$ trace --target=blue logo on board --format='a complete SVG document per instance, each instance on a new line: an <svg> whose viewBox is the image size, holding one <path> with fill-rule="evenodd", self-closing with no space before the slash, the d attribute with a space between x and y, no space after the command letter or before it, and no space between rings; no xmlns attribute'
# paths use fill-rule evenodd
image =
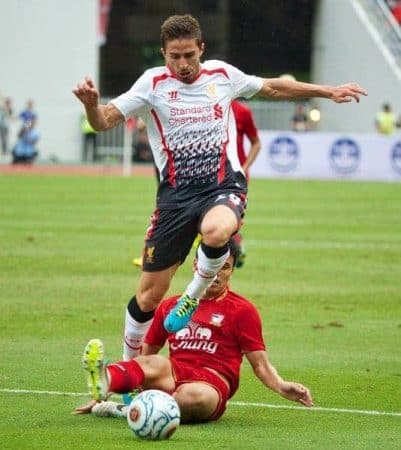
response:
<svg viewBox="0 0 401 450"><path fill-rule="evenodd" d="M401 141L398 141L393 147L391 151L391 164L394 170L399 174L401 174Z"/></svg>
<svg viewBox="0 0 401 450"><path fill-rule="evenodd" d="M333 169L337 172L341 174L350 174L356 170L360 162L361 154L359 147L355 141L351 139L347 138L340 138L334 142L330 150L329 156L331 165Z"/></svg>
<svg viewBox="0 0 401 450"><path fill-rule="evenodd" d="M299 149L297 144L293 138L285 136L278 137L271 143L268 154L271 167L276 170L280 172L289 172L293 170L297 165L299 157Z"/></svg>

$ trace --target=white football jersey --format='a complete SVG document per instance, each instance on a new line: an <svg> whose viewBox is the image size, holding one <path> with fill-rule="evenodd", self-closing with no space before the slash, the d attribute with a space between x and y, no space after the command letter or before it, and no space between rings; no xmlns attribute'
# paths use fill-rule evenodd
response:
<svg viewBox="0 0 401 450"><path fill-rule="evenodd" d="M175 198L174 204L188 200L195 195L213 190L218 186L229 189L231 184L235 186L238 172L244 175L237 156L236 139L236 127L231 105L232 100L238 97L252 97L262 88L263 78L247 75L238 69L222 61L212 60L203 62L197 78L189 85L177 79L170 69L166 66L149 69L136 81L129 91L112 100L111 103L119 109L126 119L133 116L139 116L146 122L150 146L161 177L159 192L159 201L169 203Z"/></svg>

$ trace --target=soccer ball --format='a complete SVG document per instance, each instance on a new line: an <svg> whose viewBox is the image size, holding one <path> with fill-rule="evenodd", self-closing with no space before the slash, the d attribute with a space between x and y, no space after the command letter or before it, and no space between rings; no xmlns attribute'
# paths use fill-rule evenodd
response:
<svg viewBox="0 0 401 450"><path fill-rule="evenodd" d="M129 407L127 418L128 424L130 428L137 437L148 440L157 440L168 439L176 430L180 422L180 411L177 403L172 396L159 390L146 390L133 399Z"/></svg>

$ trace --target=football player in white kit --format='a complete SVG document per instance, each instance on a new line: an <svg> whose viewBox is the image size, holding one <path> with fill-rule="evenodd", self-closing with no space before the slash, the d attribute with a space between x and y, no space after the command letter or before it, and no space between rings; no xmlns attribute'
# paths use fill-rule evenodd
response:
<svg viewBox="0 0 401 450"><path fill-rule="evenodd" d="M175 332L186 326L198 304L200 298L228 257L228 242L231 236L239 230L246 205L247 182L237 156L235 121L231 107L232 100L239 97L251 97L257 94L269 99L296 100L314 97L326 98L338 103L357 101L366 93L358 84L350 83L338 86L329 86L305 83L279 78L265 79L244 73L231 65L219 60L201 61L205 46L198 21L190 15L177 15L167 18L161 27L161 51L165 60L165 66L148 69L129 90L105 105L99 104L99 93L89 76L72 91L83 104L88 118L93 128L99 131L108 130L134 116L140 116L145 122L155 162L160 174L156 205L145 239L142 271L137 292L129 302L126 313L124 347L124 359L131 359L139 354L144 336L151 323L155 309L166 293L175 272L185 259L198 232L203 236L197 255L197 267L192 280L175 306L165 320L164 325L168 332Z"/></svg>

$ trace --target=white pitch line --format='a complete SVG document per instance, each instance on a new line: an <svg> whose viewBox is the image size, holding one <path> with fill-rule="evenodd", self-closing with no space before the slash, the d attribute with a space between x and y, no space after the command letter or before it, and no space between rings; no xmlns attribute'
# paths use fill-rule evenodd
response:
<svg viewBox="0 0 401 450"><path fill-rule="evenodd" d="M305 411L310 412L308 411L340 413L360 414L365 415L386 416L390 416L401 417L401 412L390 412L370 410L360 410L340 408L334 408L318 407L308 408L301 406L282 405L278 405L262 403L245 402L235 401L229 401L229 405L238 406L246 406L266 408L275 409L288 409Z"/></svg>
<svg viewBox="0 0 401 450"><path fill-rule="evenodd" d="M253 247L264 248L286 248L303 249L301 248L310 249L347 249L370 250L378 249L379 250L386 250L397 251L401 249L401 246L399 242L384 242L380 243L376 242L350 242L328 241L308 241L276 240L278 241L270 240L260 240L246 239L246 244Z"/></svg>
<svg viewBox="0 0 401 450"><path fill-rule="evenodd" d="M246 402L236 401L229 401L228 404L234 406L256 407L274 409L285 409L315 412L320 412L343 413L366 415L381 416L386 416L401 417L401 412L390 412L370 410L362 410L339 408L333 408L319 407L307 408L302 406L278 405L263 403ZM88 395L87 393L52 391L31 390L25 389L8 389L4 388L0 389L0 393L21 394L53 395L60 396L84 397Z"/></svg>
<svg viewBox="0 0 401 450"><path fill-rule="evenodd" d="M81 397L86 396L89 394L87 393L76 393L72 392L50 391L35 390L21 389L9 389L3 388L5 389L0 389L0 392L5 393L26 394L48 395L65 396L72 396Z"/></svg>

